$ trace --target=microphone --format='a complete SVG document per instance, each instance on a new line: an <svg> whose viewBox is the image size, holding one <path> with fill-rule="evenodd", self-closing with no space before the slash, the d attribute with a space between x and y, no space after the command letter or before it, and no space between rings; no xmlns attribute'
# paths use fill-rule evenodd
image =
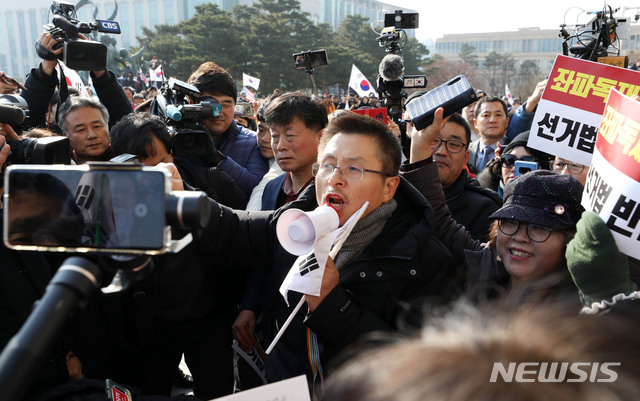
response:
<svg viewBox="0 0 640 401"><path fill-rule="evenodd" d="M402 58L400 55L392 54L387 54L382 60L379 66L379 73L385 81L393 81L402 80L404 73L404 63Z"/></svg>
<svg viewBox="0 0 640 401"><path fill-rule="evenodd" d="M21 125L25 118L25 112L20 108L8 105L0 104L0 122L8 124L13 127L17 127Z"/></svg>

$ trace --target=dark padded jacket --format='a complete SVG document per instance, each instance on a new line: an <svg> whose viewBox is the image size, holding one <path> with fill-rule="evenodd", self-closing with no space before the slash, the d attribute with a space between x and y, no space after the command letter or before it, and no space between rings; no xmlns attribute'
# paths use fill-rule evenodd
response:
<svg viewBox="0 0 640 401"><path fill-rule="evenodd" d="M425 198L402 178L395 196L399 206L387 222L381 234L357 257L344 266L340 274L340 283L313 313L306 317L306 308L302 308L264 363L270 380L275 381L310 372L307 359L306 336L307 327L316 332L322 350L321 360L325 365L330 358L366 333L376 330L395 330L412 315L412 324L421 323L422 315L411 306L423 306L425 301L447 301L455 290L454 277L456 273L452 255L434 236L432 227L433 213ZM275 229L279 215L288 208L297 208L308 211L316 209L315 185L311 185L294 201L274 212L236 212L212 202L212 219L200 243L208 244L207 249L226 264L273 272L274 283L281 283L295 260L295 256L287 253L277 241ZM278 291L279 285L273 285L271 318L280 328L298 302L301 294L289 293L289 308ZM269 339L276 335L272 330L264 335Z"/></svg>

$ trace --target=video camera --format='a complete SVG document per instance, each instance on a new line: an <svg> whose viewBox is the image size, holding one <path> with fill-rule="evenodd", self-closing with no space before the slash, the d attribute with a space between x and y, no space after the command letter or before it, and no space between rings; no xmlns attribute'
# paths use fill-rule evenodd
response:
<svg viewBox="0 0 640 401"><path fill-rule="evenodd" d="M171 227L182 229L198 229L204 227L209 220L210 210L206 195L198 191L171 191L171 178L167 170L130 163L125 164L104 162L70 166L24 165L7 167L4 180L4 243L11 249L37 251L153 255L176 251L185 244L171 240ZM192 239L189 235L186 244Z"/></svg>
<svg viewBox="0 0 640 401"><path fill-rule="evenodd" d="M10 140L6 142L10 147L11 151L5 163L2 167L2 172L6 166L14 164L71 164L71 156L70 143L68 137L58 136L51 137L37 138L28 138L20 140ZM23 122L28 113L28 107L26 101L21 97L17 95L2 95L0 98L0 123L8 124L17 129Z"/></svg>
<svg viewBox="0 0 640 401"><path fill-rule="evenodd" d="M589 21L583 24L578 24L570 28L575 32L571 35L566 24L562 24L559 36L563 38L563 55L568 56L571 54L576 58L598 62L598 58L611 56L610 49L615 50L613 55L618 56L620 53L620 39L628 39L629 23L629 18L625 17L614 17L613 14L619 10L607 6L608 10L606 8L602 10L586 13L592 15Z"/></svg>
<svg viewBox="0 0 640 401"><path fill-rule="evenodd" d="M175 157L198 157L206 166L214 166L212 159L215 149L212 138L206 127L198 123L198 120L216 117L221 114L221 104L214 98L209 98L205 101L195 104L189 104L186 98L188 96L194 99L198 99L202 93L194 86L178 80L172 78L164 82L158 94L151 103L150 112L163 118L172 131L172 147Z"/></svg>
<svg viewBox="0 0 640 401"><path fill-rule="evenodd" d="M95 31L112 34L121 34L119 23L115 21L99 20L89 23L81 22L77 19L75 5L62 0L54 0L50 10L54 16L51 24L43 25L43 30L49 32L53 37L62 42L55 45L52 49L56 50L63 47L63 52L57 56L43 47L40 43L36 41L36 50L39 57L48 60L58 59L64 62L66 66L74 70L84 70L89 71L106 69L107 60L107 47L101 42L79 39L78 34L87 34Z"/></svg>
<svg viewBox="0 0 640 401"><path fill-rule="evenodd" d="M414 29L419 27L419 15L415 13L405 13L401 10L396 10L395 13L385 15L385 27L376 39L381 47L385 47L385 51L389 53L384 57L379 66L379 73L377 81L377 92L383 106L387 108L389 117L395 122L402 126L403 98L408 97L405 89L416 88L425 88L427 84L427 75L404 75L404 61L401 55L401 50L406 45L407 39L404 29ZM400 40L404 37L404 43L400 44Z"/></svg>

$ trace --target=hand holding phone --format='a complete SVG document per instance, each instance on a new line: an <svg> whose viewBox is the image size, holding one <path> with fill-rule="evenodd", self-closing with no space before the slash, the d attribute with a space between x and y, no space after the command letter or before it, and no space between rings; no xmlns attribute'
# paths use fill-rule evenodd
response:
<svg viewBox="0 0 640 401"><path fill-rule="evenodd" d="M0 83L3 85L0 85L0 92L3 94L10 94L14 92L18 88L26 91L29 90L12 77L8 76L3 72L0 71Z"/></svg>

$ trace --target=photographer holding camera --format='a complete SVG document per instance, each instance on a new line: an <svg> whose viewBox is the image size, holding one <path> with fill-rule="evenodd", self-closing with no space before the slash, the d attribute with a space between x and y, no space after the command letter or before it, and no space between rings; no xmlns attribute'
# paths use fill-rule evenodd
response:
<svg viewBox="0 0 640 401"><path fill-rule="evenodd" d="M46 117L51 99L59 82L55 69L58 62L57 58L49 59L43 59L37 68L32 69L25 83L27 91L23 90L21 95L29 105L30 115L23 125L29 127L46 127ZM105 69L90 72L97 96L108 112L105 119L104 123L111 127L123 116L133 111L132 106L123 89L119 84L114 73ZM62 54L64 48L60 47L54 50L55 46L61 42L49 32L43 32L39 39L38 44L55 56ZM65 83L60 83L59 100L59 108L68 96L68 89ZM68 127L80 122L70 121ZM63 131L68 137L70 132ZM83 34L78 34L79 37L84 38ZM59 118L58 124L63 125ZM104 160L111 158L105 156Z"/></svg>
<svg viewBox="0 0 640 401"><path fill-rule="evenodd" d="M188 82L196 87L201 93L199 99L191 99L197 102L201 102L213 98L219 102L222 107L220 115L199 121L209 132L214 140L215 148L219 151L221 158L216 167L229 174L245 193L247 197L251 195L252 189L257 185L268 170L268 162L261 154L256 142L256 136L254 132L237 125L234 119L234 112L237 96L236 83L228 72L213 62L205 62L189 77Z"/></svg>

